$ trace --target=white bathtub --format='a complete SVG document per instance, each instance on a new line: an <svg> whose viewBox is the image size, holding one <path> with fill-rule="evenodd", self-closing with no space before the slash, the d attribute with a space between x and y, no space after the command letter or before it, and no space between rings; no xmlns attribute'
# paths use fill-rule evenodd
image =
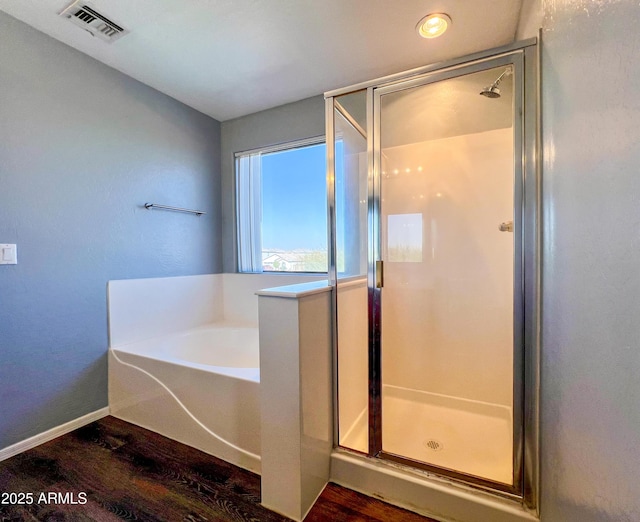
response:
<svg viewBox="0 0 640 522"><path fill-rule="evenodd" d="M270 274L206 274L205 275L109 281L107 289L109 338L109 402L112 415L197 448L252 471L260 472L260 417L258 331L258 290L322 279L318 277Z"/></svg>
<svg viewBox="0 0 640 522"><path fill-rule="evenodd" d="M252 381L259 382L259 351L258 328L223 326L214 324L192 329L187 331L115 347L119 351L183 366Z"/></svg>
<svg viewBox="0 0 640 522"><path fill-rule="evenodd" d="M258 329L212 324L177 333L111 347L109 354L109 400L112 415L172 438L250 470L260 472L260 421Z"/></svg>

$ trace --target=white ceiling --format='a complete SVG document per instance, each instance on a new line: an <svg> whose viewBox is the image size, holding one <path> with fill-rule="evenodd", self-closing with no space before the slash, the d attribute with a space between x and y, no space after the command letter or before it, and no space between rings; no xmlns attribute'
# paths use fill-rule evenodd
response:
<svg viewBox="0 0 640 522"><path fill-rule="evenodd" d="M222 121L319 94L329 90L510 43L516 32L522 0L90 0L90 5L132 32L112 44L104 43L58 15L72 0L0 0L0 9L39 30L202 112ZM415 26L420 18L431 12L446 12L453 20L452 28L439 39L425 40L416 35Z"/></svg>

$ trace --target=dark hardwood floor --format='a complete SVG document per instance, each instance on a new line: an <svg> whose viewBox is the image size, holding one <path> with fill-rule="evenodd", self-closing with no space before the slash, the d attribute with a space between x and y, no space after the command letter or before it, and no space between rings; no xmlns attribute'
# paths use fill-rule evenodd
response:
<svg viewBox="0 0 640 522"><path fill-rule="evenodd" d="M0 522L35 521L59 522L92 520L108 522L125 520L178 522L225 521L251 521L264 522L289 520L260 506L260 480L259 476L150 431L111 417L107 417L0 463ZM329 484L305 520L309 522L373 521L430 522L426 518L336 485Z"/></svg>

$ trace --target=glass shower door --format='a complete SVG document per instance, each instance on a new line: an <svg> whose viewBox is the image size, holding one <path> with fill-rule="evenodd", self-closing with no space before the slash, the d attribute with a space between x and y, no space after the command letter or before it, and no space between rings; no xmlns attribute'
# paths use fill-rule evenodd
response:
<svg viewBox="0 0 640 522"><path fill-rule="evenodd" d="M378 358L380 380L377 412L372 412L380 457L505 485L505 489L514 486L514 440L518 437L514 421L514 391L522 384L514 375L521 351L517 286L520 280L518 238L520 234L521 186L514 160L518 145L514 122L518 102L512 64L443 75L441 80L408 81L375 91L376 164L377 240L377 302L373 312L379 325Z"/></svg>
<svg viewBox="0 0 640 522"><path fill-rule="evenodd" d="M369 447L368 428L369 410L368 377L368 295L367 278L368 256L368 180L366 92L361 90L337 97L334 101L332 115L335 131L334 155L335 161L335 181L333 185L335 206L335 265L333 269L336 292L337 354L337 386L341 392L338 397L338 428L337 439L340 445L365 454Z"/></svg>

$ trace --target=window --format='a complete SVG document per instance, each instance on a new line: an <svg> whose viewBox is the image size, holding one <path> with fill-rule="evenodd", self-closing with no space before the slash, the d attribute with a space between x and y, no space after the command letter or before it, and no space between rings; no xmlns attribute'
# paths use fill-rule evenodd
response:
<svg viewBox="0 0 640 522"><path fill-rule="evenodd" d="M328 264L327 247L327 237L326 148L324 142L317 140L299 142L282 147L236 154L236 188L238 263L240 272L326 272Z"/></svg>

